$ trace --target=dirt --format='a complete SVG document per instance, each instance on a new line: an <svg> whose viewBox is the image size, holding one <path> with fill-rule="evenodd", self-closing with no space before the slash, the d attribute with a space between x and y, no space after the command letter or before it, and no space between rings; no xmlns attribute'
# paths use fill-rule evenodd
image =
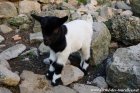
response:
<svg viewBox="0 0 140 93"><path fill-rule="evenodd" d="M31 71L37 74L42 74L43 76L46 72L48 68L49 67L42 62L44 58L45 58L49 55L45 54L43 55L41 55L37 57L33 56L28 56L20 57L13 59L12 59L8 61L11 67L13 72L18 71L20 75L24 69L25 70ZM18 32L14 31L6 34L0 33L1 35L5 37L6 40L2 43L6 45L6 46L2 48L0 48L0 52L1 52L6 49L18 43L18 44L21 43L26 45L27 49L27 50L31 48L31 47L35 47L39 48L37 47L41 44L39 43L33 43L35 44L30 43L29 38L29 33L33 32L31 31L33 30L29 30L27 31L22 31ZM77 83L87 84L87 81L91 81L97 76L101 75L105 75L104 69L104 65L100 65L102 66L90 66L88 72L89 73L80 80L76 82L79 82ZM69 58L73 65L78 66L80 62L80 58L74 56L70 56ZM8 88L9 89L14 93L20 93L19 87L18 86L14 87L4 86L6 85L0 85L0 87L4 87L3 86ZM15 41L14 41L12 37L18 34L20 37L21 35L21 40ZM25 58L29 58L29 60L24 60Z"/></svg>

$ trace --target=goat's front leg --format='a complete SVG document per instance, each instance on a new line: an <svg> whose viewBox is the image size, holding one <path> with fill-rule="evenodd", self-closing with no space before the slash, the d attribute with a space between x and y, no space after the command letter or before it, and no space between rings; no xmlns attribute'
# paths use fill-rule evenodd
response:
<svg viewBox="0 0 140 93"><path fill-rule="evenodd" d="M57 61L52 64L52 65L54 68L55 69L54 72L52 79L52 82L51 82L53 86L59 85L61 82L61 73L63 69L63 68L65 65L68 59L69 53L67 52L63 52L59 54L58 55Z"/></svg>
<svg viewBox="0 0 140 93"><path fill-rule="evenodd" d="M51 64L56 61L57 58L55 52L54 51L50 49L50 53L49 57L43 60L44 63L47 64Z"/></svg>
<svg viewBox="0 0 140 93"><path fill-rule="evenodd" d="M49 64L50 65L48 70L46 76L49 80L52 80L52 77L54 73L54 67L52 65L56 60L57 58L55 52L52 50L50 50L50 53L49 58L44 59L44 63L47 64Z"/></svg>

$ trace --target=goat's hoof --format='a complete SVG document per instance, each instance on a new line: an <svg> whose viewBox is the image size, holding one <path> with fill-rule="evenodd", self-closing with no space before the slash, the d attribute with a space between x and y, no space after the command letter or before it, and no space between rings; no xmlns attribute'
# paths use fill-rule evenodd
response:
<svg viewBox="0 0 140 93"><path fill-rule="evenodd" d="M55 82L52 81L51 84L53 86L57 86L62 84L61 78L59 78L55 80Z"/></svg>
<svg viewBox="0 0 140 93"><path fill-rule="evenodd" d="M46 75L46 78L50 80L52 80L54 72L48 71Z"/></svg>

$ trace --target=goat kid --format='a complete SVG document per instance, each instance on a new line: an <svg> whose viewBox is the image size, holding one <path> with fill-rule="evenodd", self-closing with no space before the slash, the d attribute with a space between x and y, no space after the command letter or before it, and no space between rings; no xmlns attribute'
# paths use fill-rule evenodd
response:
<svg viewBox="0 0 140 93"><path fill-rule="evenodd" d="M56 86L56 85L60 84L61 78L61 72L67 61L70 54L77 51L81 49L82 61L81 59L80 68L85 74L89 65L88 63L90 56L90 46L92 38L93 31L92 28L92 23L91 21L79 20L72 21L68 23L64 23L67 21L68 17L69 16L66 16L62 18L55 17L53 16L49 16L43 17L32 14L31 16L35 19L40 22L41 25L44 42L45 45L50 47L50 57L44 60L51 64L50 65L49 69L46 75L48 79L50 79L52 83L52 85Z"/></svg>

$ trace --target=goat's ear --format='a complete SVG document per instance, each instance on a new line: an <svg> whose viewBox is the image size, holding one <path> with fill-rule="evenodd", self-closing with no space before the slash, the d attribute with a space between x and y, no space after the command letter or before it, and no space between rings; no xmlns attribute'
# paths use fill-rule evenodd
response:
<svg viewBox="0 0 140 93"><path fill-rule="evenodd" d="M65 23L68 19L68 16L66 16L59 19L59 26L60 26Z"/></svg>
<svg viewBox="0 0 140 93"><path fill-rule="evenodd" d="M41 22L41 18L43 18L34 14L31 14L32 17L36 20L40 22Z"/></svg>

